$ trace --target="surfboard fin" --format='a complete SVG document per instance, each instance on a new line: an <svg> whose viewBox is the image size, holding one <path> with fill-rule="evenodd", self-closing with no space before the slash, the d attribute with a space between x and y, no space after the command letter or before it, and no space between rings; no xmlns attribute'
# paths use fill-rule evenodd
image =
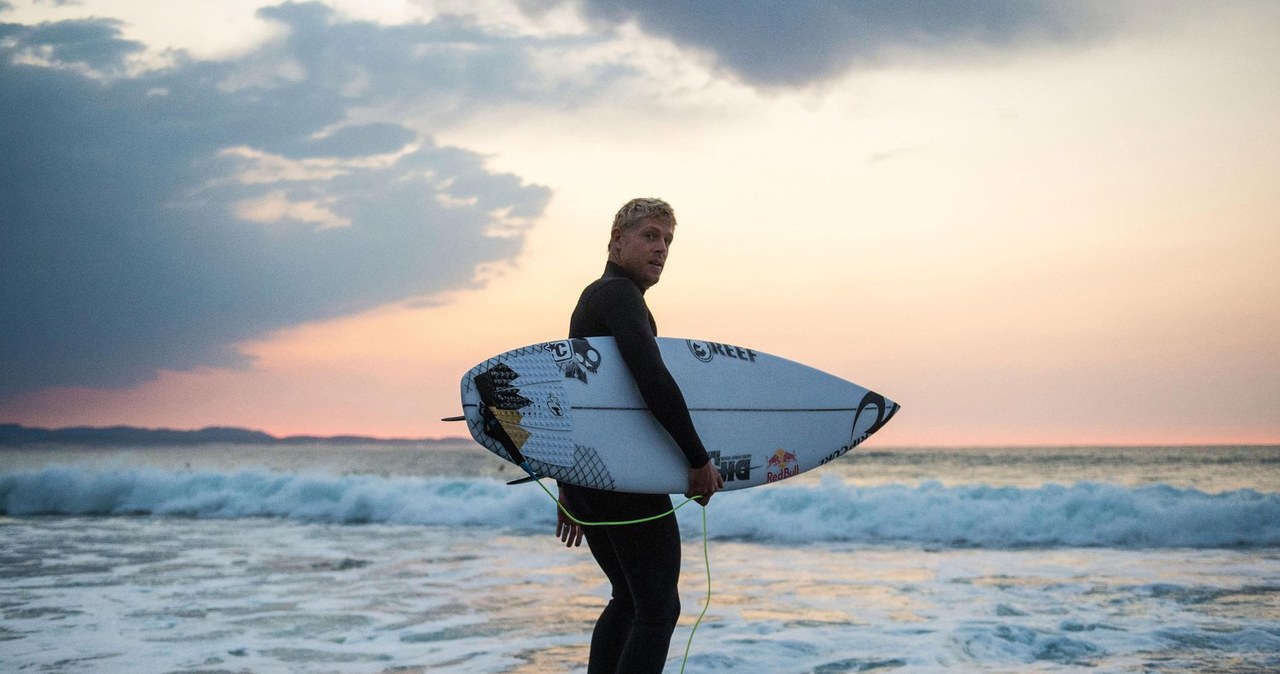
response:
<svg viewBox="0 0 1280 674"><path fill-rule="evenodd" d="M506 483L509 486L519 485L535 481L537 478L533 476L528 476L510 481Z"/></svg>
<svg viewBox="0 0 1280 674"><path fill-rule="evenodd" d="M465 416L459 415L461 416L445 417L440 420L446 422L452 422L463 421L467 420Z"/></svg>

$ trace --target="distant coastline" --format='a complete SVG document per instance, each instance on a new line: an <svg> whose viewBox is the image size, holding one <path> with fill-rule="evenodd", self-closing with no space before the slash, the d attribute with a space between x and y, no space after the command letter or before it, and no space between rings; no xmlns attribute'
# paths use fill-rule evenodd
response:
<svg viewBox="0 0 1280 674"><path fill-rule="evenodd" d="M260 431L235 427L212 426L196 430L153 429L121 425L106 427L81 426L52 429L5 423L0 425L0 447L15 447L37 445L72 445L114 447L123 446L178 446L220 444L270 445L306 445L311 444L356 445L415 446L458 442L464 438L412 439L386 439L352 435L324 436L303 435L279 437Z"/></svg>

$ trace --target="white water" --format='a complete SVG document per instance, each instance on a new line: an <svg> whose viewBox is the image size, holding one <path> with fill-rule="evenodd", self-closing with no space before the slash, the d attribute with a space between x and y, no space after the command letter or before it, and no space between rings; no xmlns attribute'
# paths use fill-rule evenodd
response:
<svg viewBox="0 0 1280 674"><path fill-rule="evenodd" d="M714 538L797 544L820 542L886 543L999 548L1033 546L1136 547L1141 548L1270 547L1280 545L1280 494L1245 489L1216 494L1159 485L1132 487L1093 483L1034 487L944 486L936 481L915 486L887 485L860 487L831 477L812 484L718 494ZM491 478L390 478L366 475L333 476L265 471L173 473L146 469L101 471L81 468L47 468L0 475L0 502L8 515L147 515L210 518L270 517L333 524L376 523L470 527L533 533L555 525L545 494L538 488L510 488ZM679 514L687 529L696 508Z"/></svg>
<svg viewBox="0 0 1280 674"><path fill-rule="evenodd" d="M0 451L0 670L57 672L582 672L592 622L607 591L585 550L563 550L552 535L552 505L537 486L505 487L485 454L409 450L366 452L329 448L280 452L231 448L142 452ZM1266 672L1280 669L1280 494L1273 488L1279 450L1153 450L1102 471L1091 462L1104 450L885 451L784 484L717 496L709 510L712 606L694 642L686 672L790 673L983 671ZM685 539L684 612L667 671L679 671L685 641L706 593L697 505L679 511ZM1036 463L1053 473L1055 480L1035 480Z"/></svg>

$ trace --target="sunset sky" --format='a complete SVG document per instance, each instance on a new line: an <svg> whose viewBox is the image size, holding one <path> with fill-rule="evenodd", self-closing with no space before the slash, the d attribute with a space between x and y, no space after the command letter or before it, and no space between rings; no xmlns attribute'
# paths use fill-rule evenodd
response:
<svg viewBox="0 0 1280 674"><path fill-rule="evenodd" d="M469 367L502 350L563 336L579 290L602 271L611 215L631 196L657 196L672 202L680 222L664 279L646 295L662 334L739 344L815 366L879 391L904 407L874 442L885 445L1280 443L1280 2L622 2L614 0L339 0L311 3L0 0L0 421L37 425L243 426L278 434L359 434L383 437L456 437L466 430L438 419L459 412L458 380Z"/></svg>

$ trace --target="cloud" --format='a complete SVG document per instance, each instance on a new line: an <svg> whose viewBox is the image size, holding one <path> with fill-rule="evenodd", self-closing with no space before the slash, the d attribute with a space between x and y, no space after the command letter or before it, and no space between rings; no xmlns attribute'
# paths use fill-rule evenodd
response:
<svg viewBox="0 0 1280 674"><path fill-rule="evenodd" d="M478 265L514 258L551 195L548 189L486 168L484 156L436 143L430 132L472 113L523 104L572 109L649 87L665 74L630 60L616 26L631 21L647 32L712 55L721 68L757 86L801 86L862 67L920 54L947 55L978 45L994 47L1094 39L1118 24L1112 13L1088 3L987 2L623 3L612 0L580 0L581 12L606 30L516 30L444 14L426 23L391 25L343 19L321 3L283 4L258 13L286 30L249 52L224 61L200 61L183 52L148 53L144 44L121 37L122 25L111 19L83 19L34 25L0 24L0 320L0 398L50 386L122 387L145 381L163 369L246 366L236 345L283 328L471 285ZM555 8L555 0L521 0L531 15Z"/></svg>
<svg viewBox="0 0 1280 674"><path fill-rule="evenodd" d="M1109 33L1124 21L1123 10L1112 3L1017 0L889 0L853 2L842 0L799 0L795 2L710 0L699 2L669 0L635 3L618 0L581 0L584 14L598 23L619 24L634 21L644 32L672 40L676 44L709 52L719 65L751 84L770 87L801 86L834 77L855 68L880 66L899 61L946 58L976 48L1004 48L1045 42L1070 43L1092 40Z"/></svg>
<svg viewBox="0 0 1280 674"><path fill-rule="evenodd" d="M69 20L55 23L49 23L23 30L20 39L27 56L54 63L84 66L93 71L114 71L123 68L127 57L145 50L143 44L119 39L120 22L108 20Z"/></svg>
<svg viewBox="0 0 1280 674"><path fill-rule="evenodd" d="M477 265L510 259L521 250L524 230L543 213L550 190L486 168L483 156L436 144L429 135L389 118L368 118L379 107L445 101L439 108L454 111L501 95L519 95L529 43L486 37L450 21L394 27L339 21L325 7L309 4L264 9L263 15L288 27L287 35L231 62L196 61L179 52L165 68L136 72L141 45L121 38L112 20L77 20L31 26L0 24L0 149L0 397L53 386L125 387L150 379L161 369L246 366L235 345L285 327L472 285Z"/></svg>

